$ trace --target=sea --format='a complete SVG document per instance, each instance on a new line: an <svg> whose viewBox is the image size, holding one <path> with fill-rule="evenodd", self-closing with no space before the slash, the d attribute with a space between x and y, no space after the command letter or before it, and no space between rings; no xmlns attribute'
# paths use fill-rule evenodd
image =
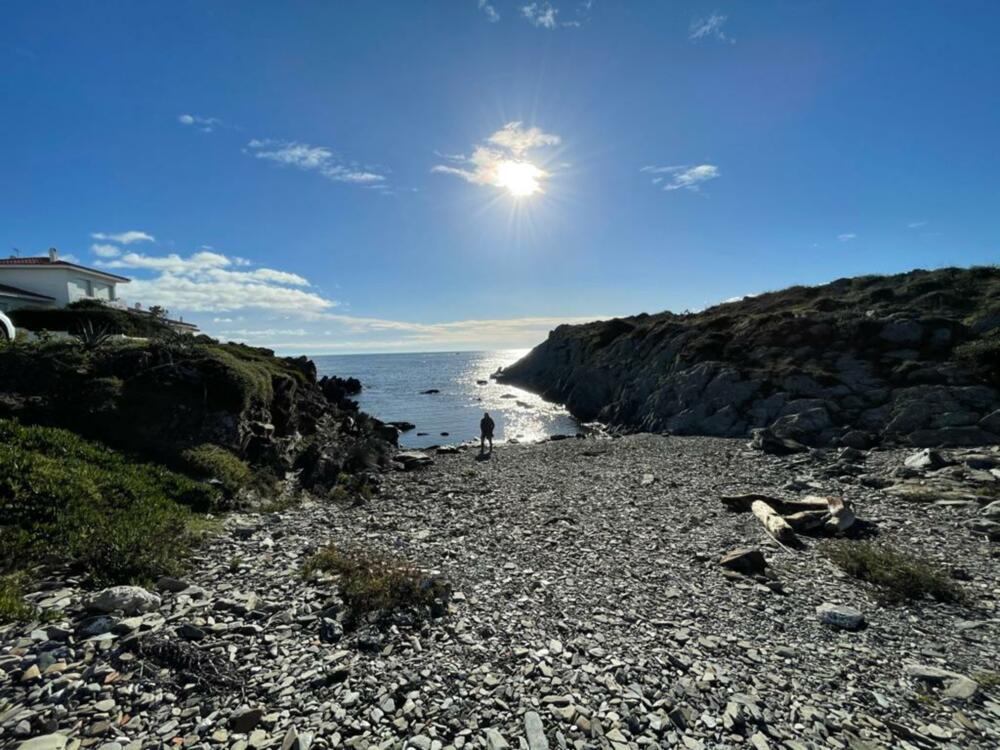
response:
<svg viewBox="0 0 1000 750"><path fill-rule="evenodd" d="M495 421L495 441L536 442L557 434L576 434L582 427L565 409L525 390L494 381L488 377L500 367L507 367L526 354L528 350L499 350L494 351L336 355L312 356L319 374L359 378L364 388L356 398L362 410L385 422L404 421L414 424L415 428L400 434L400 446L408 448L425 448L433 445L454 444L479 439L479 421L486 410Z"/></svg>

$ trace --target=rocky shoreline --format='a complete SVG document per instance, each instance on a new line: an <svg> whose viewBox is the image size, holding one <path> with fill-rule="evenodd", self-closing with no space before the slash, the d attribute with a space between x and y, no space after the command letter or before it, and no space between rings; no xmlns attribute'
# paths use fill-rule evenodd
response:
<svg viewBox="0 0 1000 750"><path fill-rule="evenodd" d="M0 627L0 746L40 748L333 748L606 748L992 748L1000 741L1000 680L996 673L1000 630L996 508L1000 453L987 449L910 460L913 449L766 455L738 440L642 434L613 439L568 440L498 447L489 460L477 460L473 450L444 451L420 470L389 472L375 497L309 498L278 512L232 514L180 579L162 579L151 596L105 601L98 612L78 580L50 573L29 598L43 613L34 623ZM728 512L719 497L750 491L794 498L810 492L845 497L877 538L917 554L952 574L969 597L965 604L919 601L890 606L880 604L876 588L847 577L820 553L815 539L792 551L773 542L751 515ZM425 620L402 616L344 631L342 603L333 576L301 577L304 560L327 543L396 554L449 583L452 593L445 615ZM761 551L769 567L767 576L735 576L720 566L720 557L738 547ZM867 626L854 632L825 625L816 609L826 604L857 608Z"/></svg>
<svg viewBox="0 0 1000 750"><path fill-rule="evenodd" d="M1000 444L1000 269L994 267L956 268L840 279L826 285L791 288L727 302L697 313L641 315L573 326L561 325L525 357L498 374L498 380L525 388L563 405L581 421L597 420L625 430L731 437L756 436L757 446L768 451L790 453L823 446L849 446L863 450L881 444L926 447Z"/></svg>

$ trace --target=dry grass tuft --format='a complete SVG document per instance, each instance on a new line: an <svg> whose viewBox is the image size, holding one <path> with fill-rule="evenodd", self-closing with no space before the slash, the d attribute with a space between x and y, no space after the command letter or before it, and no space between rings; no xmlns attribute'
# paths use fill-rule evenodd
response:
<svg viewBox="0 0 1000 750"><path fill-rule="evenodd" d="M967 594L946 572L915 556L902 552L883 543L860 541L837 540L824 543L821 547L822 552L836 565L849 575L874 584L879 587L881 601L894 604L929 597L942 602L967 603Z"/></svg>
<svg viewBox="0 0 1000 750"><path fill-rule="evenodd" d="M337 575L340 594L347 607L349 622L356 622L365 615L375 612L386 614L397 612L408 612L420 617L442 611L450 592L447 584L441 579L427 577L420 571L406 562L376 553L341 549L331 545L319 551L307 560L303 568L303 576L309 576L319 571Z"/></svg>

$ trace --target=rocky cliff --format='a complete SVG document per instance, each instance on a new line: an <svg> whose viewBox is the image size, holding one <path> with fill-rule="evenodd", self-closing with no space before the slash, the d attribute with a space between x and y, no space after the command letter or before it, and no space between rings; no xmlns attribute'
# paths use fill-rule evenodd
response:
<svg viewBox="0 0 1000 750"><path fill-rule="evenodd" d="M221 447L258 470L269 470L279 476L289 471L300 471L304 486L331 487L342 472L360 473L386 465L395 449L396 430L362 413L348 397L361 387L354 379L318 378L313 362L305 358L280 358L268 350L220 343L203 336L159 340L110 342L95 347L73 341L8 346L0 349L0 417L16 417L23 423L62 427L107 444L170 465L183 464L188 451L205 445Z"/></svg>
<svg viewBox="0 0 1000 750"><path fill-rule="evenodd" d="M791 288L725 303L695 314L647 314L576 326L559 326L545 341L500 375L499 380L534 390L550 400L560 402L581 420L598 420L627 429L721 436L754 436L757 446L777 452L796 451L812 446L839 444L862 448L885 442L926 446L1000 443L1000 267L982 267L839 279L823 286Z"/></svg>

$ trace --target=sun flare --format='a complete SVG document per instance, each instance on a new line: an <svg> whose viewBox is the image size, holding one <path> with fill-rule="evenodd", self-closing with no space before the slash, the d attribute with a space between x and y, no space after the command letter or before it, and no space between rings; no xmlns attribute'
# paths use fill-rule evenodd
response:
<svg viewBox="0 0 1000 750"><path fill-rule="evenodd" d="M507 190L514 197L527 197L541 191L540 179L545 178L545 172L529 162L510 160L504 160L497 166L496 177L496 185Z"/></svg>

